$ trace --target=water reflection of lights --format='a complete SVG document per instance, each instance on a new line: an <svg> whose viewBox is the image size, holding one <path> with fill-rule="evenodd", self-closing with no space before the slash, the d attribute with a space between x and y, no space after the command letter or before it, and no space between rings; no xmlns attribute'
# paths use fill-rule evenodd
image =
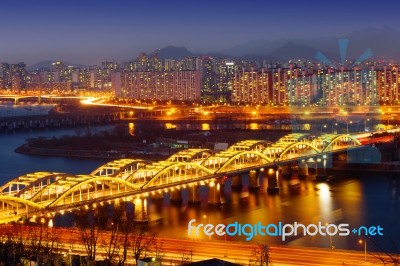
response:
<svg viewBox="0 0 400 266"><path fill-rule="evenodd" d="M165 125L165 129L176 129L176 125L175 125L171 123L166 123Z"/></svg>
<svg viewBox="0 0 400 266"><path fill-rule="evenodd" d="M316 184L316 188L320 191L318 193L322 217L327 221L331 220L332 217L330 217L332 210L332 200L330 188L328 184L324 183Z"/></svg>
<svg viewBox="0 0 400 266"><path fill-rule="evenodd" d="M208 123L202 123L201 126L201 130L210 130L210 124Z"/></svg>
<svg viewBox="0 0 400 266"><path fill-rule="evenodd" d="M308 123L307 123L302 126L302 130L310 130L311 129L311 125Z"/></svg>
<svg viewBox="0 0 400 266"><path fill-rule="evenodd" d="M250 126L250 130L258 130L259 128L259 127L258 123L251 123Z"/></svg>
<svg viewBox="0 0 400 266"><path fill-rule="evenodd" d="M129 130L129 134L132 136L135 136L135 124L133 123L129 123L128 126Z"/></svg>
<svg viewBox="0 0 400 266"><path fill-rule="evenodd" d="M316 185L316 187L319 191L319 195L320 199L326 199L331 197L331 194L330 189L328 184L324 183L320 183Z"/></svg>

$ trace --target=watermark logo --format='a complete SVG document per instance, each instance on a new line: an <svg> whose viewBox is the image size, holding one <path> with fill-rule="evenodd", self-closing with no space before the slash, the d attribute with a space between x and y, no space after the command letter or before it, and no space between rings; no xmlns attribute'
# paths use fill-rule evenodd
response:
<svg viewBox="0 0 400 266"><path fill-rule="evenodd" d="M341 63L343 65L344 65L346 61L347 52L348 48L348 39L340 39L338 40ZM352 66L353 67L364 62L373 56L373 54L370 48L369 48L364 51L364 53L359 56ZM334 68L334 65L331 60L330 60L320 51L318 51L315 56L316 59L322 63L331 67Z"/></svg>
<svg viewBox="0 0 400 266"><path fill-rule="evenodd" d="M383 228L380 226L362 226L354 228L351 228L349 224L344 223L338 224L325 224L321 222L317 224L310 224L306 225L301 223L295 222L292 224L285 224L281 222L268 224L264 225L260 222L253 224L243 224L236 222L225 225L226 224L218 224L216 225L208 223L209 224L196 223L196 219L191 219L188 224L188 236L198 236L202 234L210 237L214 235L222 236L226 235L231 236L245 236L247 241L251 240L256 236L267 236L280 237L282 241L286 241L288 237L299 236L314 236L318 235L323 236L333 236L337 235L342 236L349 236L351 233L358 236L383 236Z"/></svg>

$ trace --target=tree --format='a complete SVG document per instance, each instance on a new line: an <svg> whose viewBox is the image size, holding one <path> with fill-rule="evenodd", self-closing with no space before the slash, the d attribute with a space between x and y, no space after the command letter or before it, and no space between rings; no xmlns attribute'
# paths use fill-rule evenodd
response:
<svg viewBox="0 0 400 266"><path fill-rule="evenodd" d="M262 266L267 265L265 266L272 265L271 263L269 246L265 244L258 244L258 247L257 247L253 250L251 255L249 258L249 264L254 265L258 265Z"/></svg>
<svg viewBox="0 0 400 266"><path fill-rule="evenodd" d="M92 208L86 208L86 210L80 210L75 212L76 225L80 233L80 237L81 241L85 248L88 258L88 265L94 265L95 263L96 255L98 247L99 232L100 230L99 222L99 218L97 215L97 210Z"/></svg>
<svg viewBox="0 0 400 266"><path fill-rule="evenodd" d="M132 222L130 228L130 233L131 245L133 256L136 262L137 262L140 257L147 257L148 252L150 251L153 244L154 244L156 235L154 234L149 234L147 231L147 227L145 224L141 224L136 222Z"/></svg>
<svg viewBox="0 0 400 266"><path fill-rule="evenodd" d="M14 223L10 226L8 231L4 237L3 241L4 255L1 260L11 265L15 265L22 257L26 257L36 261L55 261L59 244L59 235L55 229L55 228L47 226L45 218L40 218L39 223L33 222L34 223L29 222L24 224L20 223Z"/></svg>
<svg viewBox="0 0 400 266"><path fill-rule="evenodd" d="M383 249L377 242L375 242L373 238L368 237L368 238L365 239L365 241L369 240L377 247L387 256L385 257L384 257L379 254L372 254L374 257L381 261L383 265L400 265L400 259L398 255L392 254ZM389 239L393 246L395 251L398 251L397 246L395 242L390 236Z"/></svg>
<svg viewBox="0 0 400 266"><path fill-rule="evenodd" d="M133 206L122 204L114 208L114 212L113 217L117 218L117 222L119 226L121 234L120 242L122 246L121 248L122 250L119 265L124 265L127 259L129 251L131 251L132 255L136 262L142 257L146 257L155 246L159 253L160 247L156 245L156 234L152 234L148 232L147 224L139 222L135 220L134 208L129 208Z"/></svg>
<svg viewBox="0 0 400 266"><path fill-rule="evenodd" d="M43 217L40 222L32 224L28 233L28 239L26 243L25 242L25 247L26 251L33 259L38 260L39 257L43 252L44 254L45 235L44 231L46 230L47 226L44 225L45 221Z"/></svg>
<svg viewBox="0 0 400 266"><path fill-rule="evenodd" d="M11 230L6 232L2 231L0 232L1 236L0 243L0 260L1 264L10 265L15 265L18 260L23 256L24 252L24 248L22 234L22 227L18 224L11 225Z"/></svg>
<svg viewBox="0 0 400 266"><path fill-rule="evenodd" d="M114 263L120 252L121 247L120 240L120 232L119 223L115 222L116 223L112 222L111 225L111 229L108 235L108 238L104 239L102 239L102 245L106 253L105 256L106 261L109 262L110 265Z"/></svg>
<svg viewBox="0 0 400 266"><path fill-rule="evenodd" d="M160 241L155 240L154 242L153 255L159 262L162 262L163 256L164 258L163 242L162 240Z"/></svg>
<svg viewBox="0 0 400 266"><path fill-rule="evenodd" d="M101 206L97 207L95 203L87 205L81 210L75 212L76 226L80 233L81 242L85 247L87 254L89 264L94 264L99 247L105 251L105 260L109 263L114 263L118 262L118 265L125 265L128 257L130 254L136 261L140 258L147 257L154 249L157 256L161 258L161 244L156 242L156 234L152 234L148 232L147 224L138 222L134 219L134 208L127 203L115 203L115 205ZM107 231L101 232L101 229L110 229Z"/></svg>
<svg viewBox="0 0 400 266"><path fill-rule="evenodd" d="M47 227L47 225L43 231L44 235L43 236L43 243L42 248L44 253L50 261L54 261L57 257L59 255L57 251L58 251L59 246L60 242L60 236L57 230L53 227Z"/></svg>
<svg viewBox="0 0 400 266"><path fill-rule="evenodd" d="M184 251L180 254L181 256L181 260L180 265L185 265L191 262L190 257L190 253L185 250L186 251Z"/></svg>

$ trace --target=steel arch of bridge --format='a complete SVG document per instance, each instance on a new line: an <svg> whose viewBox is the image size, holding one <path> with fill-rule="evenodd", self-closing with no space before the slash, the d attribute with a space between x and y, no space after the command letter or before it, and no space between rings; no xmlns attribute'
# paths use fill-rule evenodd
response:
<svg viewBox="0 0 400 266"><path fill-rule="evenodd" d="M26 208L30 207L35 209L36 210L40 210L45 208L47 206L44 206L35 202L30 201L32 200L25 199L18 197L4 195L0 195L0 205L1 203L4 207L4 204L12 205L15 204L21 204L25 206Z"/></svg>
<svg viewBox="0 0 400 266"><path fill-rule="evenodd" d="M44 193L48 193L50 189L55 189L62 187L65 189L59 194L56 193L56 197L54 200L48 199L51 202L46 206L53 206L55 203L69 195L79 190L82 190L82 187L92 183L95 185L91 188L97 192L97 186L99 185L98 181L102 186L104 181L105 181L104 185L108 185L110 188L110 183L117 186L122 185L127 187L135 191L138 187L131 183L121 179L110 177L85 176L73 176L70 178L78 179L78 181L70 180L69 181L64 179L54 183L44 188L36 194L29 200L32 202L42 202L41 198ZM90 189L88 185L85 189L86 190ZM98 191L100 192L104 191L104 187L103 189ZM94 191L89 191L90 193Z"/></svg>
<svg viewBox="0 0 400 266"><path fill-rule="evenodd" d="M150 178L142 187L142 188L146 188L151 186L151 184L155 182L158 179L164 178L164 175L169 174L171 170L174 171L180 171L182 167L183 168L185 175L183 180L187 180L187 178L186 171L194 169L196 172L196 177L198 177L197 173L200 171L200 172L204 172L209 175L213 174L215 172L199 164L194 163L180 162L179 163L175 163L168 166L167 166L157 173ZM167 182L169 177L167 175Z"/></svg>
<svg viewBox="0 0 400 266"><path fill-rule="evenodd" d="M264 160L268 163L272 163L273 161L273 160L267 157L267 156L260 152L256 151L242 151L244 152L240 152L233 155L216 170L215 173L220 173L224 171L227 166L236 161L236 159L243 157L247 157L245 156L248 155L250 156L246 158L248 159L256 157L258 157Z"/></svg>
<svg viewBox="0 0 400 266"><path fill-rule="evenodd" d="M13 195L18 197L26 193L31 189L35 190L35 185L41 185L35 193L59 179L64 178L69 175L65 173L47 172L35 172L33 173L29 173L18 177L8 182L0 188L0 193L11 195L13 191L11 190L14 186L18 186L15 194ZM18 187L23 186L21 189ZM8 188L8 191L5 190Z"/></svg>
<svg viewBox="0 0 400 266"><path fill-rule="evenodd" d="M47 194L48 197L50 195L50 191L52 190L56 191L56 198L60 195L62 195L65 191L71 187L84 181L87 179L91 178L91 176L85 175L79 175L75 176L71 175L50 184L39 191L29 199L30 201L35 202L40 201L38 202L43 202L43 195ZM62 191L60 193L56 190L60 190L60 187Z"/></svg>
<svg viewBox="0 0 400 266"><path fill-rule="evenodd" d="M0 191L1 193L5 193L5 190L11 186L19 183L20 184L25 185L22 183L28 184L31 182L33 182L40 178L52 175L58 173L52 172L32 172L34 173L30 173L19 176L9 181L5 184L0 187Z"/></svg>
<svg viewBox="0 0 400 266"><path fill-rule="evenodd" d="M201 155L203 160L211 156L212 152L212 150L208 149L186 149L178 152L172 155L168 158L167 157L166 161L175 162L189 162L194 160L198 160L199 155ZM207 157L203 157L204 153Z"/></svg>
<svg viewBox="0 0 400 266"><path fill-rule="evenodd" d="M109 177L92 177L83 181L76 184L76 185L72 186L63 193L55 200L48 205L48 207L53 207L58 205L58 203L62 201L69 196L75 192L81 190L81 187L89 184L94 183L92 190L97 188L97 182L106 181L104 182L112 183L117 185L118 186L117 190L119 190L119 185L121 185L125 186L125 190L124 190L126 193L128 187L132 191L139 189L140 187L136 186L133 184L127 181L121 179ZM99 191L88 191L87 197L89 197L91 193L95 193ZM104 188L102 188L99 193L104 192ZM91 198L87 199L85 200L91 200L89 199ZM102 182L101 185L103 185Z"/></svg>
<svg viewBox="0 0 400 266"><path fill-rule="evenodd" d="M137 170L142 165L146 165L146 161L145 161L141 159L120 159L109 162L108 162L99 167L90 173L90 175L97 176L103 176L101 175L96 175L104 170L106 170L106 176L115 176L119 174L126 169L131 166L135 166L135 170ZM108 169L116 170L112 172L114 173L108 174L107 170L110 170Z"/></svg>
<svg viewBox="0 0 400 266"><path fill-rule="evenodd" d="M342 135L335 136L329 143L322 151L322 152L333 151L331 150L327 150L332 147L336 144L341 141L345 141L346 142L354 144L351 146L358 146L362 145L358 139L350 135L346 134L342 134ZM346 140L343 140L344 139Z"/></svg>
<svg viewBox="0 0 400 266"><path fill-rule="evenodd" d="M307 150L311 150L315 152L314 154L318 154L322 153L322 151L313 145L307 142L297 142L292 144L291 144L284 149L280 154L274 161L279 161L288 153L289 153L297 148L301 147L302 146L310 149ZM299 154L303 155L302 152Z"/></svg>
<svg viewBox="0 0 400 266"><path fill-rule="evenodd" d="M243 151L254 150L258 151L262 150L271 144L271 142L264 140L243 140L235 143L230 146L227 151Z"/></svg>

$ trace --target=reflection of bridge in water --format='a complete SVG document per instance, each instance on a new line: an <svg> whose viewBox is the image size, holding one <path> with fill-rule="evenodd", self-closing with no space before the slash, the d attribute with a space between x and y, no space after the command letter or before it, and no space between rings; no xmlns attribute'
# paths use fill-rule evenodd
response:
<svg viewBox="0 0 400 266"><path fill-rule="evenodd" d="M261 176L267 179L268 191L274 192L279 190L279 178L287 172L294 162L298 163L299 175L308 175L308 167L318 170L324 176L329 156L334 153L345 153L349 150L363 147L357 139L349 135L336 135L328 134L312 139L306 134L288 134L274 143L261 140L247 140L238 142L227 149L216 153L207 149L192 149L180 151L163 161L148 163L142 160L128 159L116 160L105 164L88 175L72 175L64 173L46 172L37 172L18 177L1 186L0 202L0 223L15 221L25 218L47 215L47 216L88 205L116 201L145 202L146 197L159 197L169 191L171 200L181 200L181 189L189 189L189 202L200 202L199 186L204 185L209 186L209 204L220 204L220 187L224 182L226 178L231 178L232 186L241 186L241 175L249 174L249 188L259 188L259 180ZM146 208L146 204L137 204L142 208Z"/></svg>

